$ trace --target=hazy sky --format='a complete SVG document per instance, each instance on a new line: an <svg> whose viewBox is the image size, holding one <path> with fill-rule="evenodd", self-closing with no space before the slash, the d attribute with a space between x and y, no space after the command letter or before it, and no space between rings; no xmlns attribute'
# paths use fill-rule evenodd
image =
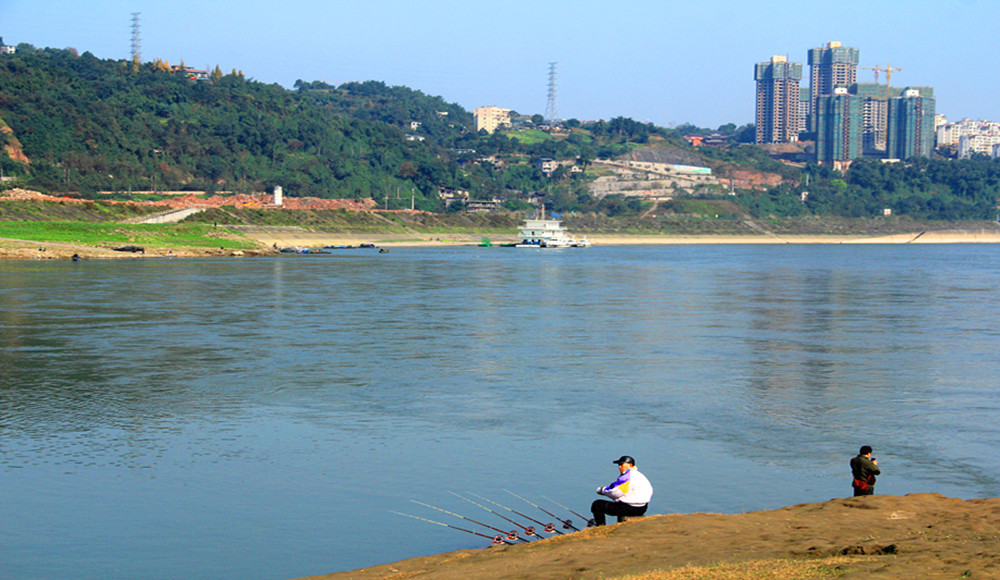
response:
<svg viewBox="0 0 1000 580"><path fill-rule="evenodd" d="M372 79L415 88L467 108L492 104L530 114L546 112L549 62L556 61L559 116L584 120L624 116L665 126L687 123L713 128L728 122L742 124L754 121L753 65L778 53L805 65L807 50L834 39L860 50L860 67L890 66L903 69L893 73L892 86L927 85L934 86L938 111L952 120L967 118L1000 121L1000 82L996 62L1000 2L992 0L837 1L671 0L568 1L560 0L401 0L264 1L260 0L0 0L0 34L6 43L89 51L100 58L128 59L131 45L131 12L140 12L142 56L200 68L220 66L224 73L236 68L255 80L291 87L297 79L334 83ZM872 82L874 72L862 69L858 80Z"/></svg>

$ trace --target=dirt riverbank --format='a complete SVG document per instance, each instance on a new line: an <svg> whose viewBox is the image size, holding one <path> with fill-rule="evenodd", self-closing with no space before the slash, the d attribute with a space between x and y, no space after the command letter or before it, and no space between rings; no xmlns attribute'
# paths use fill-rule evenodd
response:
<svg viewBox="0 0 1000 580"><path fill-rule="evenodd" d="M357 246L363 244L372 244L382 247L476 246L485 238L498 245L516 241L516 234L487 235L458 233L421 234L417 232L365 234L326 231L289 226L228 226L231 230L258 242L258 249L234 252L218 249L204 249L166 248L146 246L144 254L113 251L109 248L0 238L0 259L68 259L75 254L83 258L135 258L165 256L187 257L200 256L254 256L273 254L276 247L292 246L318 248L325 246ZM587 236L595 246L621 245L724 244L897 244L1000 243L1000 232L955 230L951 231L916 232L883 236L763 235L638 235L596 234Z"/></svg>
<svg viewBox="0 0 1000 580"><path fill-rule="evenodd" d="M682 244L827 244L852 243L1000 243L1000 231L982 230L949 230L951 231L913 232L881 236L843 235L637 235L615 234L593 234L586 236L594 245L659 245ZM382 246L411 246L478 245L485 236L494 244L517 242L516 233L490 235L455 233L422 234L417 232L396 234L363 234L332 232L294 227L260 226L230 226L235 230L267 246L296 246L319 247L326 245L357 245L363 243L372 243Z"/></svg>
<svg viewBox="0 0 1000 580"><path fill-rule="evenodd" d="M1000 578L1000 498L966 500L948 498L938 494L912 494L905 496L872 496L798 505L775 510L733 514L685 514L653 516L536 542L439 554L330 575L312 576L309 580L453 579L457 580L546 579L616 579L645 580L719 578L833 578L850 579L875 578Z"/></svg>
<svg viewBox="0 0 1000 580"><path fill-rule="evenodd" d="M0 259L27 260L70 260L74 255L81 259L134 259L164 257L201 257L224 256L258 256L274 253L270 249L262 247L258 249L240 250L227 250L219 248L174 248L143 246L144 252L115 251L111 248L85 245L0 238Z"/></svg>

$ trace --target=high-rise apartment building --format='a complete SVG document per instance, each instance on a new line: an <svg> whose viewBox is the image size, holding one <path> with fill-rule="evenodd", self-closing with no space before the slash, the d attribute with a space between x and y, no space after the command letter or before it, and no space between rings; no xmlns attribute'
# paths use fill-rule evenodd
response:
<svg viewBox="0 0 1000 580"><path fill-rule="evenodd" d="M918 88L906 88L902 96L889 99L887 126L887 154L889 158L905 160L915 156L924 156L929 157L933 148L935 137L934 125L935 121L935 99L930 96L923 96Z"/></svg>
<svg viewBox="0 0 1000 580"><path fill-rule="evenodd" d="M802 75L802 64L790 62L783 56L773 56L770 61L756 64L754 76L756 83L756 140L757 144L797 142L800 125L799 104L799 85Z"/></svg>
<svg viewBox="0 0 1000 580"><path fill-rule="evenodd" d="M859 95L863 100L864 117L863 132L863 143L864 155L872 157L885 157L886 151L886 135L888 104L888 87L879 84L867 83L858 83L851 87L850 93Z"/></svg>
<svg viewBox="0 0 1000 580"><path fill-rule="evenodd" d="M808 50L808 63L810 67L810 115L808 123L810 130L816 130L816 122L815 117L818 98L823 95L833 95L836 88L849 88L856 82L859 53L858 49L842 46L840 42L830 41L825 46Z"/></svg>
<svg viewBox="0 0 1000 580"><path fill-rule="evenodd" d="M816 116L817 129L816 146L817 162L839 168L858 158L863 157L864 97L848 93L847 89L838 86L833 95L820 95L817 101Z"/></svg>
<svg viewBox="0 0 1000 580"><path fill-rule="evenodd" d="M916 89L922 97L934 98L933 86L897 88L886 85L869 83L857 83L851 87L850 92L863 98L864 106L863 144L865 156L883 158L887 157L888 111L890 98L900 97L909 89Z"/></svg>
<svg viewBox="0 0 1000 580"><path fill-rule="evenodd" d="M809 131L807 121L809 113L810 93L809 87L804 87L800 86L799 93L799 134Z"/></svg>

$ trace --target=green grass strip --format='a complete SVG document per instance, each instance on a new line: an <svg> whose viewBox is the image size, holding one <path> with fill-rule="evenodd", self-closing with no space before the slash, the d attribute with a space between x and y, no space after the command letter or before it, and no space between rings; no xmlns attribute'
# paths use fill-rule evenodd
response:
<svg viewBox="0 0 1000 580"><path fill-rule="evenodd" d="M0 237L34 241L108 247L130 244L144 246L170 248L224 248L228 250L256 248L256 243L238 233L206 224L140 224L61 222L38 222L20 221L16 222L0 222Z"/></svg>

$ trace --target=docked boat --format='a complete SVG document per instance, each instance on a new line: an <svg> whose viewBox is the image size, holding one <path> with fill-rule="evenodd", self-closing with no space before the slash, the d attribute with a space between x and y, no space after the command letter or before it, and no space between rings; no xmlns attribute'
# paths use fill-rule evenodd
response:
<svg viewBox="0 0 1000 580"><path fill-rule="evenodd" d="M549 248L572 247L588 247L592 244L585 238L578 239L571 236L563 227L560 219L551 217L546 219L544 205L542 205L539 218L530 218L525 220L520 229L521 241L514 245L519 248Z"/></svg>

